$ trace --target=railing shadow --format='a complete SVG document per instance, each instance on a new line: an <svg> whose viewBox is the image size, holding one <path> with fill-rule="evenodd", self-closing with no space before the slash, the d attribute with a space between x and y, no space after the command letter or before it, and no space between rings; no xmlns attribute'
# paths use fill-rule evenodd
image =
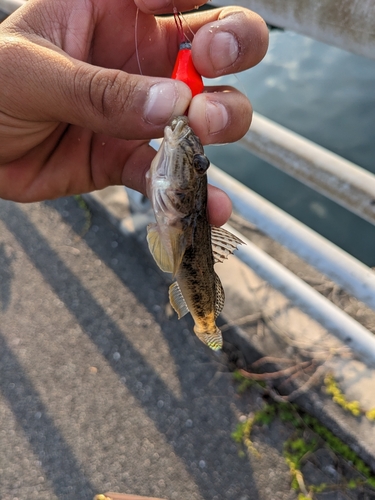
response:
<svg viewBox="0 0 375 500"><path fill-rule="evenodd" d="M23 369L16 356L6 342L0 329L0 391L7 401L19 425L27 438L33 452L40 462L55 493L58 498L73 498L88 499L94 495L95 489L83 472L71 449L49 415L48 410L41 400L40 396ZM74 484L74 493L72 489L71 484Z"/></svg>
<svg viewBox="0 0 375 500"><path fill-rule="evenodd" d="M11 286L14 274L12 268L13 256L8 254L3 243L1 243L0 246L0 308L2 312L6 311L9 305L11 297Z"/></svg>

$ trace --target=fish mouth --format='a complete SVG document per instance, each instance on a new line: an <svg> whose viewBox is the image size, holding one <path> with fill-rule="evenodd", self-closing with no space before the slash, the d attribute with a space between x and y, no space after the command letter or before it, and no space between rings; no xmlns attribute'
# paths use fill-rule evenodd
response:
<svg viewBox="0 0 375 500"><path fill-rule="evenodd" d="M171 125L166 127L165 131L165 135L164 140L168 143L169 147L173 149L177 147L184 138L191 133L191 129L189 126L189 122L187 116L178 116L172 120Z"/></svg>
<svg viewBox="0 0 375 500"><path fill-rule="evenodd" d="M178 116L172 120L170 127L172 130L173 131L179 132L186 126L188 126L188 118L185 116Z"/></svg>

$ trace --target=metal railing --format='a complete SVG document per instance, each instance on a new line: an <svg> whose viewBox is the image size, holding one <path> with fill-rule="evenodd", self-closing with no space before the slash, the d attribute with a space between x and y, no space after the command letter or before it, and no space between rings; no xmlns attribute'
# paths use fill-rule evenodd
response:
<svg viewBox="0 0 375 500"><path fill-rule="evenodd" d="M253 224L270 237L284 246L336 283L347 292L363 302L375 311L375 274L370 268L347 253L328 240L260 196L216 167L211 166L209 172L209 180L213 184L227 192L232 200L234 209L245 219Z"/></svg>
<svg viewBox="0 0 375 500"><path fill-rule="evenodd" d="M237 144L313 189L369 222L375 225L375 176L357 165L322 147L274 122L254 112L251 128L245 136Z"/></svg>
<svg viewBox="0 0 375 500"><path fill-rule="evenodd" d="M25 2L25 0L1 0L0 3L0 9L3 13L8 15L12 13L17 9L22 6Z"/></svg>
<svg viewBox="0 0 375 500"><path fill-rule="evenodd" d="M375 176L356 165L255 113L251 129L238 144L375 225ZM375 273L356 259L217 168L212 166L209 175L210 182L225 190L231 197L236 211L276 241L283 245L328 277L353 296L375 310ZM375 17L375 3L369 0L351 3L350 12L343 17L343 4L348 5L346 0L337 0L330 2L304 2L302 8L300 0L237 0L239 4L255 10L270 24L293 30L316 39L375 59L375 34L373 30L373 21ZM361 325L248 240L240 249L237 255L260 276L285 295L296 305L349 345L368 362L375 363L375 336ZM0 10L10 13L25 2L21 0L0 0ZM215 0L216 5L229 5L226 0ZM152 145L157 146L157 142L152 140Z"/></svg>
<svg viewBox="0 0 375 500"><path fill-rule="evenodd" d="M250 9L262 16L269 25L290 30L308 36L317 40L375 60L375 32L374 28L375 12L375 3L371 0L326 0L322 1L316 0L236 0L232 2L225 0L213 0L215 6L239 5Z"/></svg>
<svg viewBox="0 0 375 500"><path fill-rule="evenodd" d="M374 366L375 361L375 336L365 328L314 289L283 266L242 235L228 225L227 229L242 239L245 244L240 246L236 254L241 260L253 269L255 273L284 295L296 306L318 322L325 328L339 338L365 361Z"/></svg>

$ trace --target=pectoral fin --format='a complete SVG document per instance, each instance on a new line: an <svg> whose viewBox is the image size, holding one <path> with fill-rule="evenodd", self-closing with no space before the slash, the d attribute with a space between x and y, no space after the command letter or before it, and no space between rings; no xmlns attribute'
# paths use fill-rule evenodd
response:
<svg viewBox="0 0 375 500"><path fill-rule="evenodd" d="M240 239L228 231L222 228L211 226L211 232L212 250L214 258L214 263L222 262L231 254L236 250L238 245L244 243Z"/></svg>
<svg viewBox="0 0 375 500"><path fill-rule="evenodd" d="M147 240L150 251L156 262L161 270L165 272L173 273L173 262L171 262L170 258L161 240L157 224L153 223L148 225L147 230Z"/></svg>
<svg viewBox="0 0 375 500"><path fill-rule="evenodd" d="M224 306L225 300L225 295L223 287L220 279L218 275L215 273L215 319L218 317L222 310Z"/></svg>
<svg viewBox="0 0 375 500"><path fill-rule="evenodd" d="M178 315L178 319L180 319L187 314L189 310L180 288L177 282L174 282L169 288L169 299L172 306Z"/></svg>
<svg viewBox="0 0 375 500"><path fill-rule="evenodd" d="M171 228L169 231L170 242L172 251L173 259L173 265L172 272L174 276L180 267L182 259L183 259L184 253L186 249L185 238L179 229L175 229Z"/></svg>
<svg viewBox="0 0 375 500"><path fill-rule="evenodd" d="M169 272L175 275L179 268L185 251L185 244L183 235L179 229L170 227L163 235L167 240L165 244L161 237L158 225L154 223L149 225L147 229L147 238L149 249L160 269L165 272ZM168 250L166 246L166 245L168 245Z"/></svg>

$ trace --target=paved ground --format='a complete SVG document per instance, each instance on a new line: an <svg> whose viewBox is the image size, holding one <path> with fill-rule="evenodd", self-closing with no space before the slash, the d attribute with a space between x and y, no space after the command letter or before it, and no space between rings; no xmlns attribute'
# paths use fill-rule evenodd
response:
<svg viewBox="0 0 375 500"><path fill-rule="evenodd" d="M289 472L282 456L282 443L290 431L277 421L256 436L259 458L241 458L231 436L241 412L259 408L262 402L256 390L241 398L237 395L223 359L212 354L191 333L190 319L176 320L176 315L170 315L165 277L157 270L151 257L132 237L124 237L101 215L94 215L89 230L81 237L87 223L85 213L72 198L43 204L20 205L0 200L0 500L90 500L94 494L109 490L174 499L293 500L297 495L290 490Z"/></svg>
<svg viewBox="0 0 375 500"><path fill-rule="evenodd" d="M123 188L113 188L89 197L92 215L73 197L43 204L21 205L0 201L0 500L92 499L93 495L107 490L175 499L296 500L297 494L291 490L291 477L283 456L283 445L290 436L296 437L294 426L276 419L267 425L256 424L251 434L255 452L241 457L231 435L239 420L265 406L260 389L252 388L240 397L228 369L236 363L247 365L262 355L274 356L282 363L324 355L326 371L331 370L349 400L358 399L362 409L375 408L374 384L375 370L346 352L341 343L268 286L234 257L218 267L227 297L223 320L243 323L243 330L233 326L225 331L225 354L215 355L194 337L189 317L178 322L168 303L168 276L158 270L145 245L144 225L148 214L129 217L128 201ZM300 407L316 416L375 470L375 424L362 415L356 418L339 407L324 393L321 376L297 400ZM327 490L313 496L314 500L374 500L375 494L354 471L352 465L335 454L322 441L301 463L305 485L327 483ZM373 325L371 315L359 306L360 317ZM347 485L354 477L360 480L354 491ZM298 274L312 272L296 262ZM294 380L300 385L306 382L306 375Z"/></svg>

